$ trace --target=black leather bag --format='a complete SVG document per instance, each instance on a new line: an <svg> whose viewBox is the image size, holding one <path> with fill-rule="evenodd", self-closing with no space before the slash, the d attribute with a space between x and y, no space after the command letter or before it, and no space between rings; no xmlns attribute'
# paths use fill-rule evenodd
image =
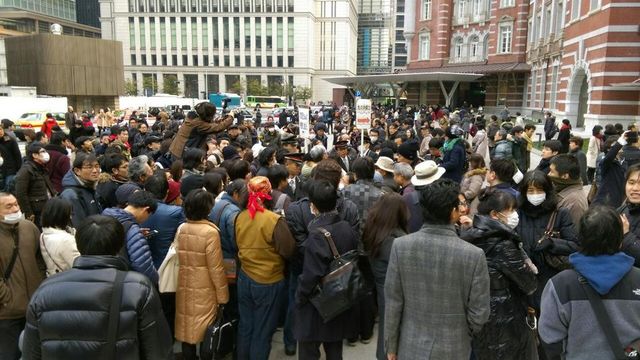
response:
<svg viewBox="0 0 640 360"><path fill-rule="evenodd" d="M367 269L366 257L357 250L352 250L340 255L330 234L326 229L318 228L323 234L332 252L333 258L330 264L330 272L321 279L310 299L310 301L318 311L326 324L337 316L349 309L370 292L372 288L372 278L370 268Z"/></svg>
<svg viewBox="0 0 640 360"><path fill-rule="evenodd" d="M577 243L561 239L560 238L560 233L554 230L555 223L557 218L557 210L552 213L552 214L543 234L537 243L536 250L540 251L546 265L555 270L560 271L572 268L568 258L569 255L579 250Z"/></svg>
<svg viewBox="0 0 640 360"><path fill-rule="evenodd" d="M232 352L233 352L236 346L237 319L229 319L224 315L223 306L220 305L217 312L216 318L212 324L206 329L205 335L202 343L200 347L200 360L211 360L222 359Z"/></svg>

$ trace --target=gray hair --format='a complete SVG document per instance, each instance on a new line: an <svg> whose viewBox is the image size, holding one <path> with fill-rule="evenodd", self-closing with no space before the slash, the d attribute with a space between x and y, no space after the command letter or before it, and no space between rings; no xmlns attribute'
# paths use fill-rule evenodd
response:
<svg viewBox="0 0 640 360"><path fill-rule="evenodd" d="M139 181L142 177L147 175L145 166L148 164L148 157L145 155L140 155L130 160L129 165L128 172L128 176L131 181Z"/></svg>
<svg viewBox="0 0 640 360"><path fill-rule="evenodd" d="M412 179L410 178L414 175L414 171L412 167L408 164L404 163L396 163L394 166L394 175L398 175L407 180Z"/></svg>
<svg viewBox="0 0 640 360"><path fill-rule="evenodd" d="M309 150L309 155L312 161L314 162L318 162L322 160L323 160L324 155L326 152L326 148L322 145L318 144L311 148L310 152Z"/></svg>

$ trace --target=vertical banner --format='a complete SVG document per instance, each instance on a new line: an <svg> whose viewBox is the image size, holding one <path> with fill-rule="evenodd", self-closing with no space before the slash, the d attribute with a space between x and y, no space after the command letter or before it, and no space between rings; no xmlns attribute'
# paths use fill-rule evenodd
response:
<svg viewBox="0 0 640 360"><path fill-rule="evenodd" d="M309 108L303 107L298 107L299 123L300 136L305 139L309 137L310 133L310 127Z"/></svg>
<svg viewBox="0 0 640 360"><path fill-rule="evenodd" d="M358 129L365 130L369 129L371 126L371 122L372 104L370 99L359 99L356 104L356 126Z"/></svg>

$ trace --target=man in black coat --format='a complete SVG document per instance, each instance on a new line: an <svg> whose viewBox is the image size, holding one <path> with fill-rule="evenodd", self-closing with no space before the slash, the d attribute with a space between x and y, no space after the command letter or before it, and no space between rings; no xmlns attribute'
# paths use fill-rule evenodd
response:
<svg viewBox="0 0 640 360"><path fill-rule="evenodd" d="M1 160L0 168L0 172L2 176L2 181L0 181L0 189L4 189L4 191L9 192L15 177L22 164L22 156L18 145L15 139L10 136L5 132L4 128L0 126L0 156Z"/></svg>
<svg viewBox="0 0 640 360"><path fill-rule="evenodd" d="M296 344L292 331L293 325L292 317L293 313L294 297L298 283L298 277L302 272L302 268L304 259L305 243L309 234L309 226L315 217L311 212L309 199L306 197L290 204L285 213L285 217L290 230L296 241L296 250L293 256L291 257L289 279L289 306L284 329L284 334L285 352L290 355L295 354ZM316 180L328 180L337 189L342 173L341 167L333 159L326 159L319 162L314 169L312 173L312 178ZM343 197L338 193L336 209L340 218L346 221L356 233L359 233L359 218L357 206L350 200Z"/></svg>
<svg viewBox="0 0 640 360"><path fill-rule="evenodd" d="M34 294L27 310L27 322L24 333L23 359L95 359L104 357L116 359L122 358L141 359L173 359L173 341L166 321L163 315L158 294L150 280L144 275L128 270L125 262L116 256L124 244L124 230L115 218L103 216L90 216L77 227L76 241L81 255L74 263L74 268L47 279ZM115 316L115 323L110 322L111 316ZM113 338L109 336L113 328ZM51 334L57 334L52 339Z"/></svg>

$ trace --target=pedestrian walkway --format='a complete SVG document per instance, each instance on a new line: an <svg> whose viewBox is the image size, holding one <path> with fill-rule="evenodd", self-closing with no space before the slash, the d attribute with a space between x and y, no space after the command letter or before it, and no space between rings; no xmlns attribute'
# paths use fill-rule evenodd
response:
<svg viewBox="0 0 640 360"><path fill-rule="evenodd" d="M377 337L377 329L378 323L374 328L374 334L369 344L363 344L359 342L354 347L348 346L346 341L344 342L343 351L343 358L350 360L374 360L376 355ZM285 360L289 359L293 360L297 359L297 354L294 356L286 356L284 352L284 344L282 340L282 329L279 329L274 335L272 343L272 350L269 359L272 360Z"/></svg>

